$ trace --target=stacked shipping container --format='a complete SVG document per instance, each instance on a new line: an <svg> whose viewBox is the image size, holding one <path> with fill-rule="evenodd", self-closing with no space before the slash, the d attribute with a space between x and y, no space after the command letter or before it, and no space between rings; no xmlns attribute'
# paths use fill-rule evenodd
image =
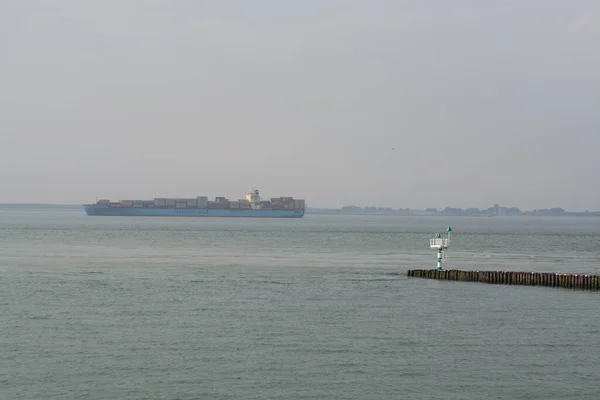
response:
<svg viewBox="0 0 600 400"><path fill-rule="evenodd" d="M284 209L288 209L305 210L305 200L288 197L271 198L270 201L261 201L257 200L252 202L246 199L240 199L236 201L230 201L224 197L215 197L215 201L209 201L207 196L199 196L195 198L156 198L153 200L122 200L119 202L111 202L108 200L100 200L96 203L112 207L135 208L184 208L215 209L249 209L254 208L279 210Z"/></svg>

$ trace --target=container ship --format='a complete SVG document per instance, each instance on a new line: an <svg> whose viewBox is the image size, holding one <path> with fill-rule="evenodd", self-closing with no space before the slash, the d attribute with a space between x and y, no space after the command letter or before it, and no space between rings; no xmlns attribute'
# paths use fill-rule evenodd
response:
<svg viewBox="0 0 600 400"><path fill-rule="evenodd" d="M99 200L93 204L83 204L85 211L89 216L155 216L178 217L248 217L271 218L303 218L305 211L305 200L286 197L272 198L266 201L261 199L258 189L246 192L246 198L232 201L224 197L215 197L214 201L209 201L208 197L200 196L193 198L155 198L151 200L122 200L115 202L108 200Z"/></svg>

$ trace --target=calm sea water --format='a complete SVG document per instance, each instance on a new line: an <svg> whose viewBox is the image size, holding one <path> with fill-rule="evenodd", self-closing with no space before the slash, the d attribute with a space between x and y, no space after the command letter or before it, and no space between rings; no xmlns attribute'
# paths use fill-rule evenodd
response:
<svg viewBox="0 0 600 400"><path fill-rule="evenodd" d="M193 399L198 398L289 399L598 399L600 395L600 294L544 288L507 286L408 279L403 274L407 269L435 267L436 258L427 241L435 233L453 225L453 241L447 268L600 273L600 218L469 218L326 216L308 215L302 220L277 220L87 217L80 208L0 208L0 399L127 398Z"/></svg>

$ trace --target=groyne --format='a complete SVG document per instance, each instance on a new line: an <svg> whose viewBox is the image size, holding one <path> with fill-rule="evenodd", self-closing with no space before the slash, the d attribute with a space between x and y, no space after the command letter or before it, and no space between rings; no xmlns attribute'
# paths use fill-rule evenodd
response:
<svg viewBox="0 0 600 400"><path fill-rule="evenodd" d="M407 276L422 278L468 282L475 282L491 284L537 286L596 291L600 289L600 276L598 275L525 272L501 271L472 271L456 270L416 269L407 271Z"/></svg>

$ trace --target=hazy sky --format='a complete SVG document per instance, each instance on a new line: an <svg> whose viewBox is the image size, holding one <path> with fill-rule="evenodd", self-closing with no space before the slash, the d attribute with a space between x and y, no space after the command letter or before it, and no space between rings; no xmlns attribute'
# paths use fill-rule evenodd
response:
<svg viewBox="0 0 600 400"><path fill-rule="evenodd" d="M255 186L267 197L290 196L306 199L309 206L375 205L397 207L487 207L494 203L528 209L558 206L573 210L600 209L600 0L404 1L397 0L211 1L97 1L0 1L0 202L82 203L95 201L96 197L118 199L223 195L236 199Z"/></svg>

